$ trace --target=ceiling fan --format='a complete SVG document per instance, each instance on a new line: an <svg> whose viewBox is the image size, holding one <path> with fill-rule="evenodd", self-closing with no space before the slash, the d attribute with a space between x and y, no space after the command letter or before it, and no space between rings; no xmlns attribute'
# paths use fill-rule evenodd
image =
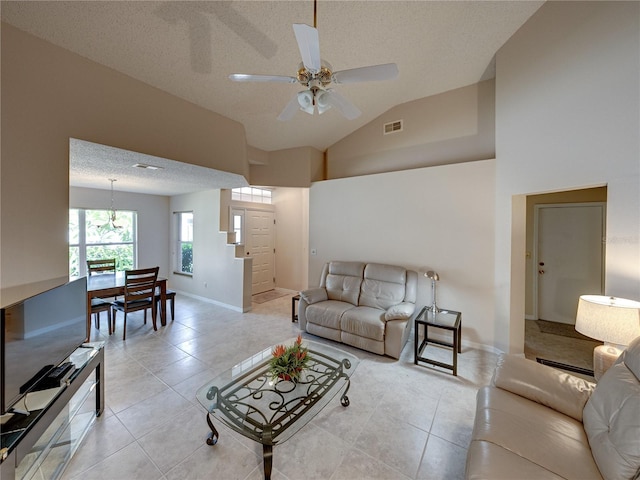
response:
<svg viewBox="0 0 640 480"><path fill-rule="evenodd" d="M293 24L293 28L302 60L295 76L262 75L242 74L232 74L228 77L235 82L257 82L298 83L307 88L297 93L285 107L278 117L279 120L286 121L291 119L299 109L309 114L313 115L316 109L320 115L332 107L340 111L344 117L350 120L357 118L361 114L360 110L334 89L329 87L332 83L343 84L372 81L392 80L398 76L398 69L395 63L376 65L350 69L334 72L330 64L320 58L319 37L316 25L316 0L314 0L314 27L304 24Z"/></svg>

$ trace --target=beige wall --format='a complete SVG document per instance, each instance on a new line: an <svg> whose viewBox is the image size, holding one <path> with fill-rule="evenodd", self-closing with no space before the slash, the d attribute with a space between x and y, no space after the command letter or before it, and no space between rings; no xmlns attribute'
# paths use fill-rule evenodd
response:
<svg viewBox="0 0 640 480"><path fill-rule="evenodd" d="M496 95L496 212L495 345L503 351L522 352L524 344L525 290L525 261L526 195L607 185L606 294L639 300L640 295L640 146L638 142L640 93L640 2L547 2L505 45L497 54Z"/></svg>
<svg viewBox="0 0 640 480"><path fill-rule="evenodd" d="M309 187L312 181L324 180L323 163L324 154L313 147L301 147L270 152L267 155L267 163L258 165L253 163L250 167L250 184L257 186ZM254 157L264 160L263 156L259 156L254 153ZM252 147L252 152L260 151Z"/></svg>
<svg viewBox="0 0 640 480"><path fill-rule="evenodd" d="M309 285L317 287L323 263L333 260L350 260L401 265L419 272L418 307L431 304L430 284L422 274L429 269L437 271L442 279L438 284L437 302L441 307L461 311L463 315L463 344L492 347L494 342L493 268L495 160L482 161L333 180L315 183L310 190L309 247L318 253L309 257Z"/></svg>
<svg viewBox="0 0 640 480"><path fill-rule="evenodd" d="M583 189L576 190L537 195L528 195L526 198L526 252L525 257L526 261L525 272L525 314L526 318L534 319L534 284L537 280L537 268L534 268L533 261L533 255L535 242L534 231L535 209L536 205L549 204L576 203L606 202L607 198L607 194L606 187Z"/></svg>
<svg viewBox="0 0 640 480"><path fill-rule="evenodd" d="M299 291L307 288L308 270L307 266L308 260L308 205L309 189L295 188L276 188L273 199L276 210L276 284L277 287Z"/></svg>
<svg viewBox="0 0 640 480"><path fill-rule="evenodd" d="M483 82L396 106L365 126L331 146L327 151L327 179L360 175L495 158L495 143L494 80ZM403 131L383 136L383 124L403 119Z"/></svg>
<svg viewBox="0 0 640 480"><path fill-rule="evenodd" d="M0 286L4 288L61 277L68 274L69 138L76 138L248 176L244 127L239 124L34 37L3 23L1 34L1 120L2 128L0 192L1 233L0 240Z"/></svg>

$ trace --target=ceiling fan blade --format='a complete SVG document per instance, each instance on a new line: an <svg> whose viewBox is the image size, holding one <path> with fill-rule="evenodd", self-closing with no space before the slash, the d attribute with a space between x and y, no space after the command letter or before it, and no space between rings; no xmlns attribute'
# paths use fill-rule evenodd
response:
<svg viewBox="0 0 640 480"><path fill-rule="evenodd" d="M305 24L292 24L300 52L303 64L311 73L316 73L320 71L321 65L318 30L315 28Z"/></svg>
<svg viewBox="0 0 640 480"><path fill-rule="evenodd" d="M328 103L339 110L346 119L352 120L360 116L362 112L344 97L333 89L330 89L325 92L328 94Z"/></svg>
<svg viewBox="0 0 640 480"><path fill-rule="evenodd" d="M238 82L265 82L288 83L296 83L297 81L296 77L287 76L265 75L239 74L230 74L228 79Z"/></svg>
<svg viewBox="0 0 640 480"><path fill-rule="evenodd" d="M334 72L333 77L334 82L340 84L373 81L380 81L396 79L399 73L397 65L393 62L388 64L384 64L351 69Z"/></svg>
<svg viewBox="0 0 640 480"><path fill-rule="evenodd" d="M287 121L291 120L296 113L300 108L298 101L298 94L294 95L277 118L281 121Z"/></svg>

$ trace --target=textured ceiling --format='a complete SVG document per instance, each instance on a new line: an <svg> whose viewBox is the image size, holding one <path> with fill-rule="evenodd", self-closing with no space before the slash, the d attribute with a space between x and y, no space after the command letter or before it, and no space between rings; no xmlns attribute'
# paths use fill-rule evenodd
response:
<svg viewBox="0 0 640 480"><path fill-rule="evenodd" d="M230 173L134 152L75 139L70 139L70 159L71 185L79 187L111 189L110 179L115 179L113 190L150 194L157 194L169 196L221 188L245 187L247 183L243 176ZM158 167L158 169L143 169L135 165L144 165Z"/></svg>
<svg viewBox="0 0 640 480"><path fill-rule="evenodd" d="M236 1L231 2L73 1L4 1L0 4L2 20L30 33L189 101L240 122L245 126L248 144L267 151L303 146L311 146L323 150L396 105L475 83L493 76L492 61L496 52L521 25L542 5L543 1L342 1L320 0L316 8L321 54L336 70L393 62L397 63L400 73L396 80L335 87L364 113L355 120L346 120L334 108L320 116L298 112L292 121L282 122L275 119L294 94L303 88L299 85L235 83L227 79L230 73L294 75L301 60L292 28L293 23L313 24L313 1Z"/></svg>

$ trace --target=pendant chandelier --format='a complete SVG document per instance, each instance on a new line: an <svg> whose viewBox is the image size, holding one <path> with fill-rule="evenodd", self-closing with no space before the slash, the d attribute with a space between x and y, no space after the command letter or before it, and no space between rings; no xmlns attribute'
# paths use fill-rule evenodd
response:
<svg viewBox="0 0 640 480"><path fill-rule="evenodd" d="M114 229L121 228L123 227L116 224L116 211L114 205L114 188L113 184L118 179L108 179L111 183L111 203L109 213L109 222L101 227L110 227Z"/></svg>

